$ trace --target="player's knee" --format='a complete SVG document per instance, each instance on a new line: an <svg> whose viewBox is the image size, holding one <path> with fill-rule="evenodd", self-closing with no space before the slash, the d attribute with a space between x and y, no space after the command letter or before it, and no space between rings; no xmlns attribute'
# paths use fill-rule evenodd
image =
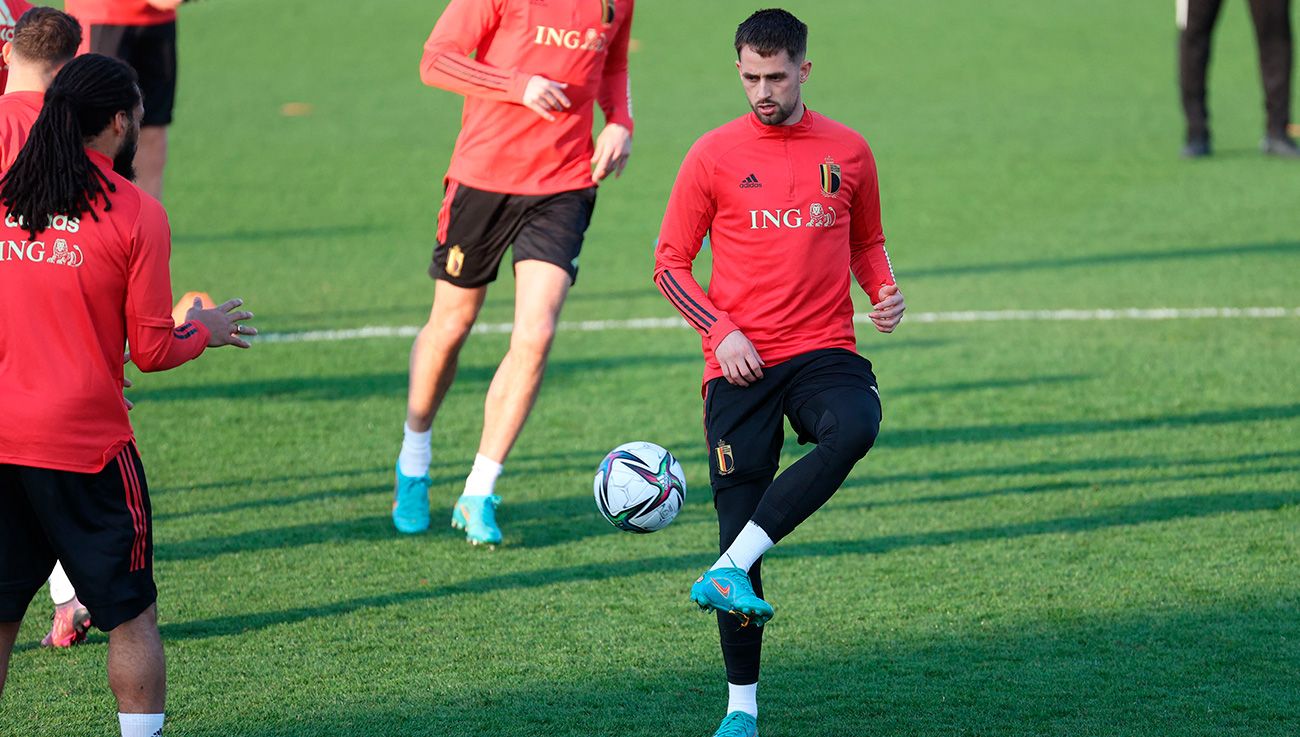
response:
<svg viewBox="0 0 1300 737"><path fill-rule="evenodd" d="M477 315L471 311L449 311L431 317L424 330L433 341L440 344L459 345L465 341L473 327Z"/></svg>
<svg viewBox="0 0 1300 737"><path fill-rule="evenodd" d="M871 412L853 411L853 407L847 407L840 410L826 412L821 423L819 444L855 460L861 459L873 446L879 430L879 420Z"/></svg>
<svg viewBox="0 0 1300 737"><path fill-rule="evenodd" d="M536 320L517 323L512 333L511 344L511 351L543 361L548 354L556 332L555 322L548 320Z"/></svg>

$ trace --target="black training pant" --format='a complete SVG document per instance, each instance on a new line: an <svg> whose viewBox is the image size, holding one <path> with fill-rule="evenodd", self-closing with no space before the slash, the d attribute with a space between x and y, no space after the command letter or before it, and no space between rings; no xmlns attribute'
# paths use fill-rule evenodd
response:
<svg viewBox="0 0 1300 737"><path fill-rule="evenodd" d="M1284 137L1290 118L1292 63L1292 34L1290 22L1290 0L1248 0L1256 36L1261 74L1265 95L1268 136ZM1189 140L1206 138L1209 134L1206 100L1206 82L1212 34L1223 0L1178 0L1180 87Z"/></svg>
<svg viewBox="0 0 1300 737"><path fill-rule="evenodd" d="M870 362L853 352L840 349L826 349L803 354L780 364L764 368L764 378L748 387L736 387L719 378L708 383L705 399L705 430L711 458L711 479L718 516L720 551L725 551L751 519L774 541L780 541L835 494L853 467L873 445L881 422L881 406ZM728 682L740 685L756 683L759 675L762 628L742 625L734 615L718 612L718 621ZM801 443L816 443L816 447L776 477L787 418ZM756 593L762 598L761 559L748 571Z"/></svg>

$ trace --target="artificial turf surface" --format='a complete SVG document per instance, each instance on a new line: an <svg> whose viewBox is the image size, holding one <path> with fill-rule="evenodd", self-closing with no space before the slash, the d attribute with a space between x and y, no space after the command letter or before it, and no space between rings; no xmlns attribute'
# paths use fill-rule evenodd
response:
<svg viewBox="0 0 1300 737"><path fill-rule="evenodd" d="M1083 5L1001 1L916 3L799 1L787 5L811 25L809 106L864 131L877 155L890 251L911 311L1283 306L1290 318L932 324L906 320L892 337L859 327L860 350L875 362L886 414L878 445L829 504L771 553L764 579L778 614L768 628L760 699L762 735L1289 735L1300 729L1300 300L1300 166L1256 154L1263 112L1245 3L1226 3L1210 72L1217 156L1204 162L1180 161L1172 7L1106 0ZM716 553L700 419L698 339L683 329L560 333L542 397L500 484L505 545L493 553L470 548L443 523L478 441L482 396L509 337L475 335L434 431L435 529L399 539L388 520L392 465L401 436L408 338L258 345L245 354L225 348L171 373L135 377L133 418L152 487L161 624L169 660L168 735L710 735L723 713L725 690L713 619L695 614L685 591ZM459 125L459 98L419 85L418 53L443 3L211 0L182 9L180 98L167 181L176 289L244 297L264 333L422 323L433 289L425 274L441 177ZM638 6L631 63L638 125L633 160L624 178L602 189L566 320L672 316L649 280L655 232L677 163L696 136L746 110L731 62L730 34L751 5L647 0ZM50 604L42 592L28 612L0 709L0 735L115 734L102 633L72 651L39 650ZM665 444L685 463L688 503L672 527L648 537L619 534L596 514L590 476L608 448L636 438ZM504 271L482 314L489 324L510 320L512 281Z"/></svg>

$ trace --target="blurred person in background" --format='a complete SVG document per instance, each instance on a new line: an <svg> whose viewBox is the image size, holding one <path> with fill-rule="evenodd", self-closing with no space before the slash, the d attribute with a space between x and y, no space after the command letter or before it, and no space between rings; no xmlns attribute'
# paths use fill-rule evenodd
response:
<svg viewBox="0 0 1300 737"><path fill-rule="evenodd" d="M1290 136L1289 128L1293 48L1289 0L1247 0L1256 35L1267 117L1266 130L1260 149L1267 155L1300 159L1300 148ZM1211 147L1206 98L1206 83L1212 34L1223 0L1176 0L1176 18L1179 31L1179 62L1181 95L1187 129L1186 143L1182 151L1183 157L1198 158L1210 155Z"/></svg>
<svg viewBox="0 0 1300 737"><path fill-rule="evenodd" d="M134 165L137 185L156 199L162 200L163 176L166 162L168 129L171 123L177 82L176 9L184 0L66 0L64 9L81 21L85 33L81 50L119 58L132 66L137 73L145 107Z"/></svg>

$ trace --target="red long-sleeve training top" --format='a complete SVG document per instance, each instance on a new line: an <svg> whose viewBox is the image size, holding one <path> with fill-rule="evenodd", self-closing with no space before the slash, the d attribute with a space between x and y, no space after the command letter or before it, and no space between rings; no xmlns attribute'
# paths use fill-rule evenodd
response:
<svg viewBox="0 0 1300 737"><path fill-rule="evenodd" d="M43 107L44 93L32 91L22 91L0 95L0 171L9 169L28 138L31 128Z"/></svg>
<svg viewBox="0 0 1300 737"><path fill-rule="evenodd" d="M851 274L875 303L883 286L895 283L881 229L879 190L874 159L866 141L856 131L805 108L802 120L791 126L765 126L751 113L705 134L690 148L674 184L656 246L654 280L661 291L701 335L706 362L704 382L723 375L713 349L732 331L741 329L768 366L823 347L856 350L850 287ZM707 233L712 251L712 273L707 294L692 275L692 265Z"/></svg>
<svg viewBox="0 0 1300 737"><path fill-rule="evenodd" d="M143 371L168 370L200 355L210 337L207 327L191 321L173 329L169 266L170 230L161 204L112 171L111 160L96 151L86 153L115 186L110 210L100 198L90 212L74 218L58 216L34 240L8 212L0 222L0 464L14 464L85 473L98 472L134 437L122 395L123 355L129 338L132 362Z"/></svg>
<svg viewBox="0 0 1300 737"><path fill-rule="evenodd" d="M176 10L162 10L155 7L145 0L64 0L65 11L79 20L83 26L83 46L89 48L89 25L156 25L176 20L177 15Z"/></svg>
<svg viewBox="0 0 1300 737"><path fill-rule="evenodd" d="M481 190L535 196L592 187L590 161L593 151L594 100L600 105L607 122L633 128L627 58L634 2L625 0L452 0L425 43L420 75L425 84L465 95L461 129L446 177ZM569 85L564 91L573 107L553 113L557 120L547 121L520 103L527 83L534 74Z"/></svg>

